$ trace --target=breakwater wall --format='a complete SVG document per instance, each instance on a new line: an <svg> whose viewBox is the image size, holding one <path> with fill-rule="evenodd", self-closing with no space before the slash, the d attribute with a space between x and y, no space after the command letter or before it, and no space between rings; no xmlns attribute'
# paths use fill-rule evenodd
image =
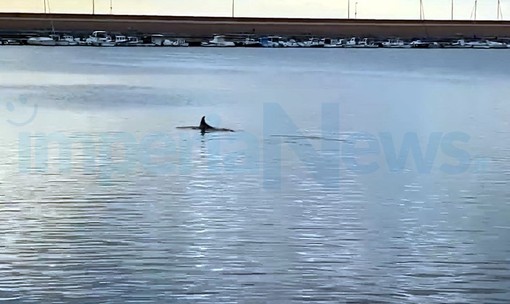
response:
<svg viewBox="0 0 510 304"><path fill-rule="evenodd" d="M313 19L291 18L243 18L209 17L159 16L117 15L59 14L5 13L0 13L0 32L7 33L35 32L48 31L53 28L57 31L64 32L83 32L89 33L95 30L102 30L129 33L161 33L185 37L208 37L214 34L238 34L302 36L341 37L353 36L378 38L385 37L397 37L405 39L418 38L447 38L464 37L468 38L491 37L505 38L510 37L510 21L476 21L414 20L379 20L357 19Z"/></svg>

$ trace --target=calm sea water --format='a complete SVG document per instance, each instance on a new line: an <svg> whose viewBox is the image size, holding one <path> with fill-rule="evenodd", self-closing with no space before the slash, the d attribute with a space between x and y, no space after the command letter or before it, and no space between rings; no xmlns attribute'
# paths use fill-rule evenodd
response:
<svg viewBox="0 0 510 304"><path fill-rule="evenodd" d="M507 303L510 298L510 127L510 52L485 50L348 50L153 48L57 48L0 46L0 201L0 299L22 303L311 303ZM200 133L175 127L198 124L203 114L213 126L236 129L236 133Z"/></svg>

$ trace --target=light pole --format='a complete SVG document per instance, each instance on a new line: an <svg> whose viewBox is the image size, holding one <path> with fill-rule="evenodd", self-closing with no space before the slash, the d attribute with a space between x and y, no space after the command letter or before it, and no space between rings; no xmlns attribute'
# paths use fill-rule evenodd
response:
<svg viewBox="0 0 510 304"><path fill-rule="evenodd" d="M110 14L114 13L113 12L113 0L110 0Z"/></svg>
<svg viewBox="0 0 510 304"><path fill-rule="evenodd" d="M95 15L95 0L92 0L92 14Z"/></svg>
<svg viewBox="0 0 510 304"><path fill-rule="evenodd" d="M357 19L357 9L358 3L356 0L355 5L355 19Z"/></svg>
<svg viewBox="0 0 510 304"><path fill-rule="evenodd" d="M45 15L47 12L46 0L43 0L44 10Z"/></svg>
<svg viewBox="0 0 510 304"><path fill-rule="evenodd" d="M348 19L350 19L350 0L348 0L348 4L347 2L348 6Z"/></svg>
<svg viewBox="0 0 510 304"><path fill-rule="evenodd" d="M235 16L235 0L232 0L232 11L231 13L233 19Z"/></svg>

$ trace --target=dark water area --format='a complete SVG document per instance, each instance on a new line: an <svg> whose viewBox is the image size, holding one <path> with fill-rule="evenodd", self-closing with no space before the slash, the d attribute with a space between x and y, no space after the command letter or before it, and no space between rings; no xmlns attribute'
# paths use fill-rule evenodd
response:
<svg viewBox="0 0 510 304"><path fill-rule="evenodd" d="M23 303L508 303L510 296L510 127L510 63L507 52L495 50L403 50L136 48L57 48L4 46L0 48L0 204L0 301ZM176 127L197 125L204 114L211 125L237 131L204 134Z"/></svg>

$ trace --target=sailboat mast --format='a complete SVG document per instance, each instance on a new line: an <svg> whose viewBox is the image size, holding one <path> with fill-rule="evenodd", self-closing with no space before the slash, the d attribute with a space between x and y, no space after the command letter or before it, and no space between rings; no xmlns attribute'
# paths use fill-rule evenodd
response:
<svg viewBox="0 0 510 304"><path fill-rule="evenodd" d="M424 16L423 1L424 0L420 0L420 20L424 20L425 19Z"/></svg>
<svg viewBox="0 0 510 304"><path fill-rule="evenodd" d="M474 14L474 18L475 22L477 18L477 2L479 1L475 0Z"/></svg>
<svg viewBox="0 0 510 304"><path fill-rule="evenodd" d="M51 11L50 0L44 0L45 2L45 10L47 7L47 12L50 14L51 14ZM53 20L50 15L50 22L52 30L52 34L55 34L55 29Z"/></svg>
<svg viewBox="0 0 510 304"><path fill-rule="evenodd" d="M453 22L454 18L454 0L451 0L451 19Z"/></svg>

